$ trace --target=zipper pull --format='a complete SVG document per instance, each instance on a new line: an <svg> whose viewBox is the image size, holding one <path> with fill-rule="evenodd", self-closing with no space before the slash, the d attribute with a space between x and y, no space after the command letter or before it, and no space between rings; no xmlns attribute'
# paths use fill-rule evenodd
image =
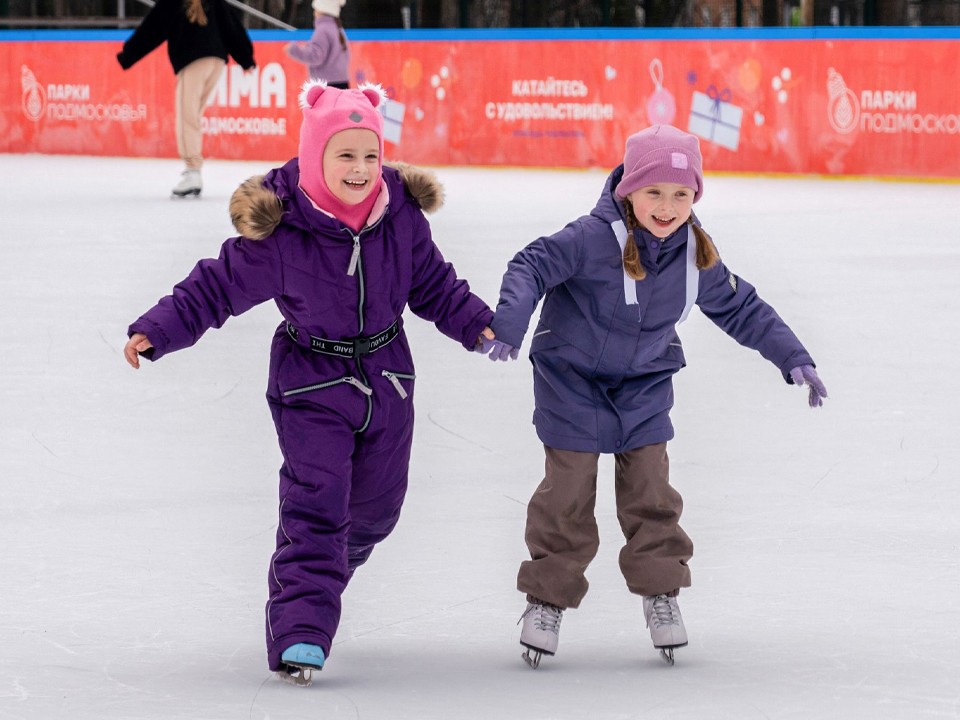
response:
<svg viewBox="0 0 960 720"><path fill-rule="evenodd" d="M373 393L373 390L364 384L359 380L352 376L344 377L343 381L354 386L366 395L370 397Z"/></svg>
<svg viewBox="0 0 960 720"><path fill-rule="evenodd" d="M360 255L360 236L354 236L353 240L354 242L353 249L347 272L348 276L352 276L355 274Z"/></svg>
<svg viewBox="0 0 960 720"><path fill-rule="evenodd" d="M388 379L403 400L408 397L408 393L404 389L395 373L386 370L382 371L382 375Z"/></svg>

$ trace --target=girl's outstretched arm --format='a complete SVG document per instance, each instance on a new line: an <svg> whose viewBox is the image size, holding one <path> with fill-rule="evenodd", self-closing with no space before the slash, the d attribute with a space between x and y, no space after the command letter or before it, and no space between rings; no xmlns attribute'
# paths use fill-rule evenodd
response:
<svg viewBox="0 0 960 720"><path fill-rule="evenodd" d="M798 387L802 387L806 382L809 386L809 392L808 401L811 408L821 407L823 404L823 398L829 397L824 384L820 379L813 365L807 364L794 367L790 372L790 376L793 381Z"/></svg>
<svg viewBox="0 0 960 720"><path fill-rule="evenodd" d="M146 351L153 347L152 344L145 334L141 333L134 333L129 339L124 348L124 356L128 363L135 369L139 369L140 365L139 358L139 353Z"/></svg>

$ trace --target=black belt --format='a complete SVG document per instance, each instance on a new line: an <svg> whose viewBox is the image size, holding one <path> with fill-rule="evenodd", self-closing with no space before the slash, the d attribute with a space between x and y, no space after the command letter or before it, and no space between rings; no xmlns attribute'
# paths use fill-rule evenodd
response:
<svg viewBox="0 0 960 720"><path fill-rule="evenodd" d="M390 327L373 336L352 338L341 340L331 340L308 335L309 341L309 349L314 352L348 358L354 358L374 352L392 341L399 333L399 320ZM287 323L286 328L290 337L299 344L299 332L292 324Z"/></svg>

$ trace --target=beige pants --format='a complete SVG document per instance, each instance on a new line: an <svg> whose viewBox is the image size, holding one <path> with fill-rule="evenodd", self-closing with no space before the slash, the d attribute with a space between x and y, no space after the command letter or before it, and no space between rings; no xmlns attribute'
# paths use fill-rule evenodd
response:
<svg viewBox="0 0 960 720"><path fill-rule="evenodd" d="M203 142L201 121L204 109L221 76L225 69L226 63L218 57L205 57L190 63L177 74L176 97L176 131L178 151L188 169L201 169L203 162L202 148Z"/></svg>
<svg viewBox="0 0 960 720"><path fill-rule="evenodd" d="M577 608L589 588L584 572L599 549L599 534L594 512L596 498L598 454L561 450L546 447L545 476L529 502L525 538L532 559L521 563L516 586L520 591L562 608ZM669 465L665 442L616 455L615 489L618 520L626 540L619 556L619 565L629 590L642 596L668 593L691 585L688 564L694 545L678 523L682 510L682 497L669 484Z"/></svg>

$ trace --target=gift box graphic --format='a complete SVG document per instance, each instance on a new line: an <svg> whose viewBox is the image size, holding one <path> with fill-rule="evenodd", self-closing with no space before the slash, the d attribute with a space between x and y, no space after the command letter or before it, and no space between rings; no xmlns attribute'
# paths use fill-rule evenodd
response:
<svg viewBox="0 0 960 720"><path fill-rule="evenodd" d="M388 98L380 107L384 119L383 130L383 139L397 145L400 144L402 128L405 112L405 104L396 101Z"/></svg>
<svg viewBox="0 0 960 720"><path fill-rule="evenodd" d="M738 147L742 121L743 109L729 102L733 94L728 88L721 91L712 85L707 88L706 93L694 91L688 125L688 131L704 139L735 151Z"/></svg>

